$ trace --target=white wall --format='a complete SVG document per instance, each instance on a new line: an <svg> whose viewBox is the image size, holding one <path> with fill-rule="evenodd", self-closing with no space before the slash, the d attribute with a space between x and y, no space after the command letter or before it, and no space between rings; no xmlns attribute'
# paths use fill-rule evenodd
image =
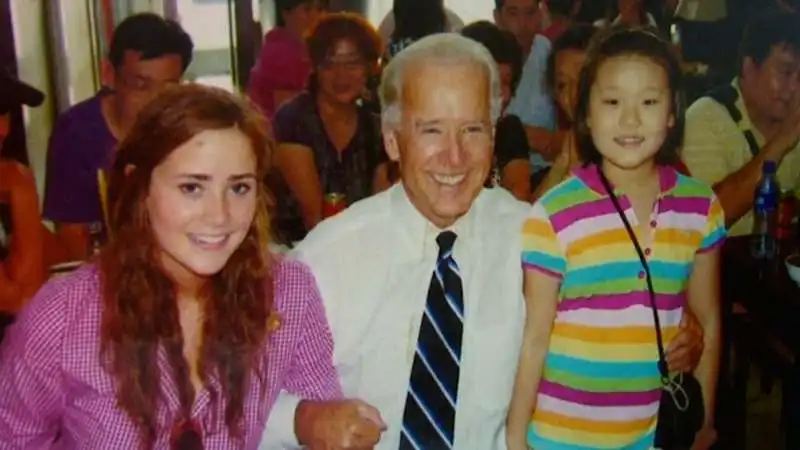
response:
<svg viewBox="0 0 800 450"><path fill-rule="evenodd" d="M51 45L51 53L53 57L53 74L60 102L58 110L63 111L76 104L94 95L97 91L99 83L98 49L93 48L93 37L91 15L90 0L47 0L53 2L54 7L51 19L55 38Z"/></svg>
<svg viewBox="0 0 800 450"><path fill-rule="evenodd" d="M46 17L44 11L44 2L49 0L10 0L19 78L43 91L47 96L47 101L38 108L25 108L25 116L28 153L31 167L36 175L38 189L41 195L44 182L44 172L48 140L53 121L52 118L54 113L46 52L47 39L46 24Z"/></svg>

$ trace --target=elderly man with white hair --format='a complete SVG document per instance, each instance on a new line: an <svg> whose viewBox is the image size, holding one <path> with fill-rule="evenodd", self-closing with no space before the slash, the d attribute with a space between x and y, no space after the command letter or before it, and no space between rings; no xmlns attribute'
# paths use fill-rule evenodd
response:
<svg viewBox="0 0 800 450"><path fill-rule="evenodd" d="M489 52L476 41L448 33L424 37L398 54L385 68L381 88L383 135L388 156L400 166L401 182L389 190L355 204L342 213L316 227L292 254L311 268L320 289L335 342L334 358L347 400L336 402L308 402L283 394L271 412L261 449L315 448L433 449L464 449L489 450L506 448L505 426L521 345L525 316L521 264L521 226L529 206L514 199L506 190L482 188L492 165L494 125L501 108L501 86L497 66Z"/></svg>

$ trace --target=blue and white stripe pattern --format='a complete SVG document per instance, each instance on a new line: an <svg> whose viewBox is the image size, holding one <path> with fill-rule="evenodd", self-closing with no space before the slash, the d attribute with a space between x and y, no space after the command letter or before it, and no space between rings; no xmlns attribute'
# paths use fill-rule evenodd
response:
<svg viewBox="0 0 800 450"><path fill-rule="evenodd" d="M464 310L462 285L459 268L453 257L453 245L457 236L452 231L444 231L437 237L439 253L435 270L432 277L425 309L422 319L404 412L400 446L400 450L436 450L453 448L455 416L458 388Z"/></svg>

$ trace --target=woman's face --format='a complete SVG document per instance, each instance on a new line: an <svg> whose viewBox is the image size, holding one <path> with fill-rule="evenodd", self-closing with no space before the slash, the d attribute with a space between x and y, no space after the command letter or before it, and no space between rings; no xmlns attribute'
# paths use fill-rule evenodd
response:
<svg viewBox="0 0 800 450"><path fill-rule="evenodd" d="M253 222L257 203L256 159L249 139L237 128L203 131L179 147L153 171L146 206L153 233L161 252L161 261L166 271L178 282L209 276L220 271L245 238Z"/></svg>
<svg viewBox="0 0 800 450"><path fill-rule="evenodd" d="M339 103L352 103L361 96L366 87L368 76L368 71L366 62L353 42L343 38L334 44L323 62L319 65L317 74L320 93L330 100Z"/></svg>
<svg viewBox="0 0 800 450"><path fill-rule="evenodd" d="M558 105L570 121L574 123L575 110L577 103L578 82L581 69L586 59L586 51L578 49L568 49L560 51L556 54L554 59L555 71L555 97Z"/></svg>
<svg viewBox="0 0 800 450"><path fill-rule="evenodd" d="M289 24L298 31L302 35L304 35L314 28L326 12L326 7L324 3L318 0L309 0L298 5L290 11L284 13L284 21Z"/></svg>

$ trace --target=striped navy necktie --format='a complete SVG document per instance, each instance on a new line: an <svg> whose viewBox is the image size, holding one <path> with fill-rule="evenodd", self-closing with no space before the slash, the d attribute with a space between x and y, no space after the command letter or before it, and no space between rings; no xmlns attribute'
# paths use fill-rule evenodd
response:
<svg viewBox="0 0 800 450"><path fill-rule="evenodd" d="M436 240L439 247L437 262L431 281L424 313L422 318L404 411L400 445L401 450L429 450L452 449L453 445L461 351L464 308L462 284L459 269L453 257L453 245L457 236L450 230L439 234Z"/></svg>

